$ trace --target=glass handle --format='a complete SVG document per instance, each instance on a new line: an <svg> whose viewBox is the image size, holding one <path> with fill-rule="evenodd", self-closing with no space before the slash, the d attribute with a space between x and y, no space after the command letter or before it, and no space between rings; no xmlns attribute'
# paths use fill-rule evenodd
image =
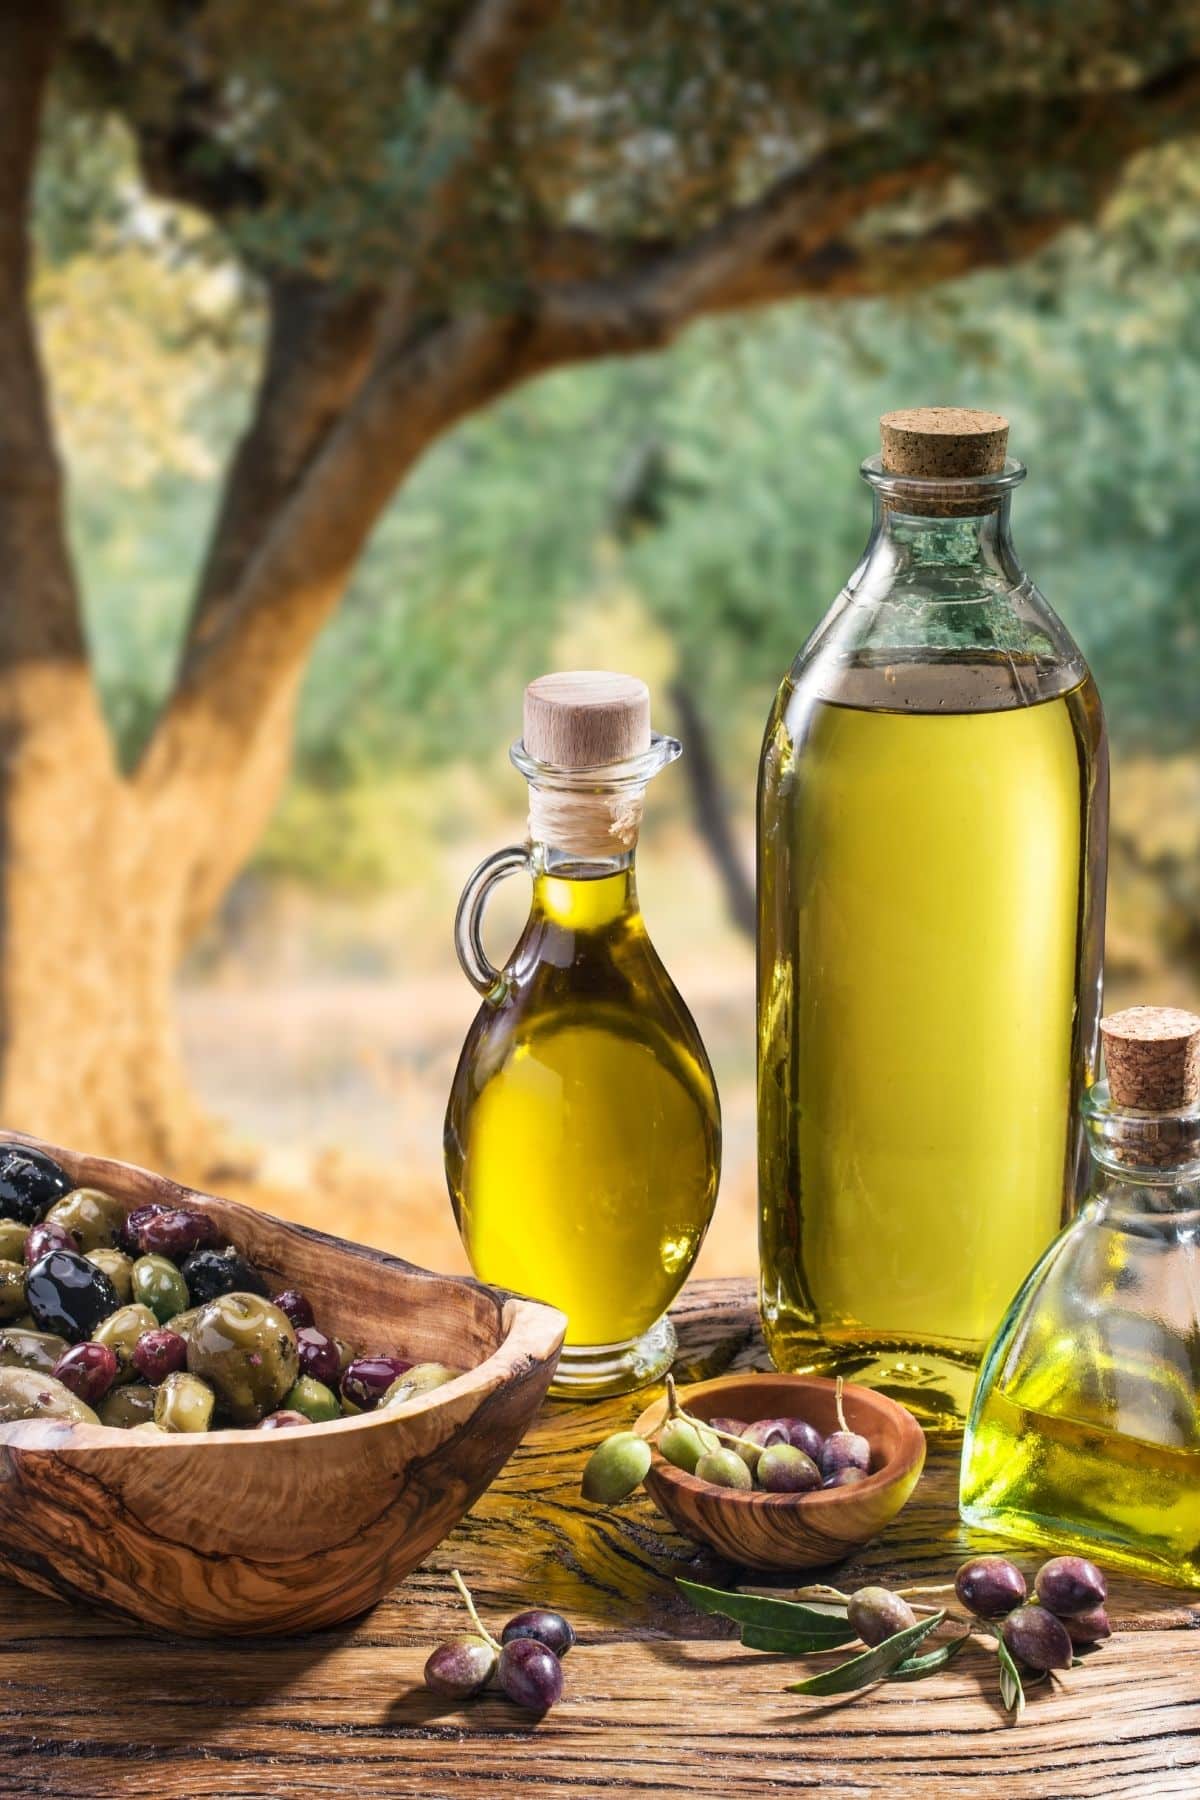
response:
<svg viewBox="0 0 1200 1800"><path fill-rule="evenodd" d="M503 974L492 965L484 949L481 932L484 905L491 890L500 880L513 873L531 868L529 847L515 845L504 848L486 859L475 869L463 889L456 915L454 933L455 947L461 967L471 984L486 998L496 998L504 983Z"/></svg>

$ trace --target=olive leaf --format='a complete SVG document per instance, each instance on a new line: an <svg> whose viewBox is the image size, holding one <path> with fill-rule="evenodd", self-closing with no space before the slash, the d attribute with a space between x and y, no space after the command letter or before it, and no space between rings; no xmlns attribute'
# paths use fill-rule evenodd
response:
<svg viewBox="0 0 1200 1800"><path fill-rule="evenodd" d="M937 1672L948 1664L971 1639L971 1632L967 1631L957 1638L931 1652L905 1659L888 1676L888 1680L918 1680Z"/></svg>
<svg viewBox="0 0 1200 1800"><path fill-rule="evenodd" d="M1000 1669L1000 1692L1003 1705L1019 1721L1025 1706L1025 1695L1019 1670L1001 1635L997 1630L996 1638Z"/></svg>
<svg viewBox="0 0 1200 1800"><path fill-rule="evenodd" d="M831 1648L854 1641L857 1634L847 1621L844 1608L816 1606L721 1590L677 1578L677 1585L697 1611L727 1618L758 1634L769 1634L773 1640L787 1638L787 1642L751 1642L748 1647L802 1654L809 1650ZM743 1644L748 1641L743 1630Z"/></svg>
<svg viewBox="0 0 1200 1800"><path fill-rule="evenodd" d="M812 1695L826 1695L850 1692L889 1675L906 1660L911 1650L941 1624L946 1616L945 1611L938 1611L930 1617L896 1633L879 1645L821 1674L787 1686L787 1691Z"/></svg>
<svg viewBox="0 0 1200 1800"><path fill-rule="evenodd" d="M842 1628L831 1632L807 1631L793 1629L779 1630L745 1623L741 1629L741 1642L744 1647L782 1655L798 1656L840 1648L855 1639L856 1634L843 1623Z"/></svg>

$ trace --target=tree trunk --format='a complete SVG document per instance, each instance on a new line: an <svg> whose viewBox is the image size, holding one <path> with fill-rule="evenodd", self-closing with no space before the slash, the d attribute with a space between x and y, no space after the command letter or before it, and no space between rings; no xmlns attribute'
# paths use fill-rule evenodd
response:
<svg viewBox="0 0 1200 1800"><path fill-rule="evenodd" d="M671 684L670 693L686 748L684 763L692 798L695 826L716 867L731 922L753 940L756 930L755 884L739 849L709 728L697 700L693 680L684 670Z"/></svg>

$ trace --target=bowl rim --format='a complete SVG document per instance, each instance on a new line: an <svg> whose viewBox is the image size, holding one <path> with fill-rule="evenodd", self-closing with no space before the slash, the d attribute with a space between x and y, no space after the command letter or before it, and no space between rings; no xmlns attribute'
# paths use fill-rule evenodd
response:
<svg viewBox="0 0 1200 1800"><path fill-rule="evenodd" d="M854 1496L876 1495L906 1479L916 1468L918 1479L926 1458L927 1444L925 1433L909 1409L876 1390L844 1380L842 1393L878 1406L895 1417L901 1428L901 1441L895 1454L879 1469L871 1472L863 1482L836 1489L818 1488L799 1493L771 1493L753 1489L719 1488L668 1462L652 1441L651 1473L667 1484L710 1499L715 1503L780 1511L804 1506L815 1513L829 1509ZM748 1371L727 1374L689 1385L679 1396L684 1404L686 1395L720 1393L741 1387L760 1378L795 1387L797 1392L816 1390L836 1391L836 1378L774 1371ZM631 1429L640 1432L651 1422L654 1415L666 1415L665 1394L645 1408Z"/></svg>
<svg viewBox="0 0 1200 1800"><path fill-rule="evenodd" d="M23 1451L105 1449L196 1450L209 1446L283 1443L298 1446L327 1444L333 1436L413 1419L461 1396L490 1389L513 1374L523 1360L557 1363L567 1327L566 1315L553 1306L466 1275L446 1274L416 1265L399 1256L292 1221L243 1202L189 1187L137 1165L60 1147L29 1134L0 1130L0 1149L10 1144L36 1149L60 1162L77 1187L104 1188L104 1174L128 1185L130 1177L160 1188L167 1201L203 1210L212 1202L289 1234L416 1277L487 1296L493 1301L502 1335L492 1354L441 1386L396 1405L333 1420L308 1422L308 1429L262 1432L252 1427L225 1427L212 1432L134 1436L129 1429L47 1417L0 1422L0 1447Z"/></svg>

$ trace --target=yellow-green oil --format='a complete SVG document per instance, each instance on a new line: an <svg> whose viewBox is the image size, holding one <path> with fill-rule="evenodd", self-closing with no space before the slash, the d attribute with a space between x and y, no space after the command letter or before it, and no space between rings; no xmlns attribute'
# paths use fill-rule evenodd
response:
<svg viewBox="0 0 1200 1800"><path fill-rule="evenodd" d="M530 919L505 972L504 991L483 1004L464 1045L450 1096L446 1127L446 1167L456 1219L473 1267L478 1276L554 1304L567 1313L567 1347L620 1345L648 1330L670 1306L692 1265L715 1206L720 1151L719 1109L712 1073L695 1025L649 941L637 902L633 870L591 876L536 875Z"/></svg>
<svg viewBox="0 0 1200 1800"><path fill-rule="evenodd" d="M865 667L842 682L838 701L808 700L784 685L766 740L760 801L759 1089L761 1292L765 1336L780 1368L836 1370L892 1392L932 1427L961 1425L981 1352L1028 1269L1057 1232L1075 1190L1073 1102L1095 1021L1098 986L1086 922L1099 892L1088 820L1103 725L1092 681L1028 705L1009 665L987 662Z"/></svg>

